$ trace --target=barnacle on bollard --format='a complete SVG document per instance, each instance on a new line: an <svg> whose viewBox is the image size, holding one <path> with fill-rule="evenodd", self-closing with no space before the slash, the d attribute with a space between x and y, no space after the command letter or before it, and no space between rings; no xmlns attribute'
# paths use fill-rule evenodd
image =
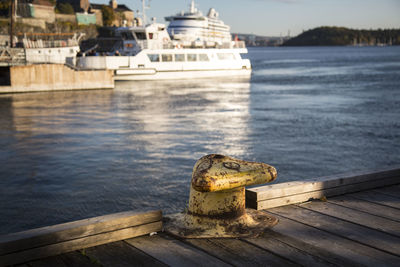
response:
<svg viewBox="0 0 400 267"><path fill-rule="evenodd" d="M237 237L243 237L256 236L260 234L267 228L271 227L279 221L267 213L245 208L245 186L265 183L273 181L277 175L276 169L273 167L264 163L250 162L232 158L227 156L215 154L210 154L199 159L194 166L192 176L188 210L183 213L168 215L165 224L165 230L170 233L177 236L187 238Z"/></svg>

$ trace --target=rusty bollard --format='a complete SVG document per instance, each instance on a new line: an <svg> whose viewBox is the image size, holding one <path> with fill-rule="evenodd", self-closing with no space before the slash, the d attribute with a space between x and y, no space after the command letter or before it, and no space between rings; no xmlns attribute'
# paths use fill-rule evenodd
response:
<svg viewBox="0 0 400 267"><path fill-rule="evenodd" d="M275 218L267 213L245 208L245 186L265 183L273 181L277 175L276 169L269 165L263 163L251 162L236 159L226 156L215 154L210 154L199 159L194 166L192 176L188 209L184 212L166 216L165 225L165 230L174 235L185 238L241 237L245 237L256 236L260 234L267 228L274 226L279 221Z"/></svg>

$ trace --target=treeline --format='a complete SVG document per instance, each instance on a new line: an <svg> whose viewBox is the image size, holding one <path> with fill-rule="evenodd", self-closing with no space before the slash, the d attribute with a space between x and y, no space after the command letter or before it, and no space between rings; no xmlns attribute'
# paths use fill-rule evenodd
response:
<svg viewBox="0 0 400 267"><path fill-rule="evenodd" d="M359 45L361 46L368 45L372 46L377 45L400 45L400 29L357 30L340 27L320 27L306 31L299 35L284 42L282 46L331 46L354 45Z"/></svg>

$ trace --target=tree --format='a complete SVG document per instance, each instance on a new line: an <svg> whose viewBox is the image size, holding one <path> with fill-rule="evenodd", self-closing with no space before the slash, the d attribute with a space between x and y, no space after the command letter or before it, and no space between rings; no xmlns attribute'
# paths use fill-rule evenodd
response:
<svg viewBox="0 0 400 267"><path fill-rule="evenodd" d="M73 14L75 13L73 8L71 4L69 3L58 3L56 9L57 12L58 10L58 13L65 14Z"/></svg>
<svg viewBox="0 0 400 267"><path fill-rule="evenodd" d="M105 5L103 5L101 9L103 20L103 25L108 26L112 26L113 22L115 18L114 10L110 7Z"/></svg>

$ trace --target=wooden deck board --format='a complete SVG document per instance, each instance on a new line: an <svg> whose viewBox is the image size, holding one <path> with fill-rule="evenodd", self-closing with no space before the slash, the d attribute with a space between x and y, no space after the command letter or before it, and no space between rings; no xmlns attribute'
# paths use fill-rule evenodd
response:
<svg viewBox="0 0 400 267"><path fill-rule="evenodd" d="M386 194L390 196L395 197L399 199L400 199L400 186L396 185L398 186L385 187L383 188L379 188L372 190L381 193Z"/></svg>
<svg viewBox="0 0 400 267"><path fill-rule="evenodd" d="M347 221L372 228L376 230L384 232L395 236L400 237L400 223L398 222L387 219L367 213L356 210L338 205L328 202L317 201L313 201L313 202L297 205L303 208L314 211Z"/></svg>
<svg viewBox="0 0 400 267"><path fill-rule="evenodd" d="M111 243L104 245L90 248L85 250L86 255L90 258L94 260L103 266L108 266L129 267L133 265L138 266L168 266L139 250L131 246L122 240L117 242Z"/></svg>
<svg viewBox="0 0 400 267"><path fill-rule="evenodd" d="M77 251L72 251L74 252L65 253L61 255L49 257L42 259L30 262L28 266L35 267L51 267L55 266L60 267L79 266L86 267L99 267L99 265L92 261L81 253Z"/></svg>
<svg viewBox="0 0 400 267"><path fill-rule="evenodd" d="M398 209L400 209L400 201L398 198L384 194L381 193L376 191L364 191L362 192L361 192L350 194L350 196L366 201L376 203L381 205L390 207Z"/></svg>
<svg viewBox="0 0 400 267"><path fill-rule="evenodd" d="M304 266L327 266L348 265L352 265L355 263L342 258L338 258L327 250L315 247L297 239L277 233L272 230L267 230L262 236L255 238L246 238L245 241L258 246L284 258L288 258L291 260Z"/></svg>
<svg viewBox="0 0 400 267"><path fill-rule="evenodd" d="M376 203L366 201L353 197L350 195L344 195L339 197L329 198L329 202L342 206L350 208L361 211L388 219L395 221L400 222L400 209L393 208L388 206L384 206Z"/></svg>
<svg viewBox="0 0 400 267"><path fill-rule="evenodd" d="M221 259L235 266L265 266L266 262L270 266L299 266L299 265L282 257L276 255L264 249L262 249L251 244L237 239L187 239L186 242L205 251L209 254Z"/></svg>
<svg viewBox="0 0 400 267"><path fill-rule="evenodd" d="M307 209L296 206L286 206L288 207L274 208L269 212L277 213L291 219L336 235L353 240L371 247L396 255L400 255L400 237L395 237L389 234L352 223L333 217L329 216Z"/></svg>
<svg viewBox="0 0 400 267"><path fill-rule="evenodd" d="M334 258L329 258L328 260L337 264L337 265L360 266L379 266L383 264L389 266L397 266L400 258L352 240L333 234L312 226L283 217L276 212L275 214L278 218L280 220L278 224L271 229L273 231L283 235L291 237L323 250L327 250L335 256ZM352 264L341 264L343 259L348 262L352 262Z"/></svg>
<svg viewBox="0 0 400 267"><path fill-rule="evenodd" d="M215 266L229 266L227 263L199 249L197 249L182 242L166 235L155 235L153 236L145 236L126 240L127 243L164 263L171 266L208 266L206 267Z"/></svg>

